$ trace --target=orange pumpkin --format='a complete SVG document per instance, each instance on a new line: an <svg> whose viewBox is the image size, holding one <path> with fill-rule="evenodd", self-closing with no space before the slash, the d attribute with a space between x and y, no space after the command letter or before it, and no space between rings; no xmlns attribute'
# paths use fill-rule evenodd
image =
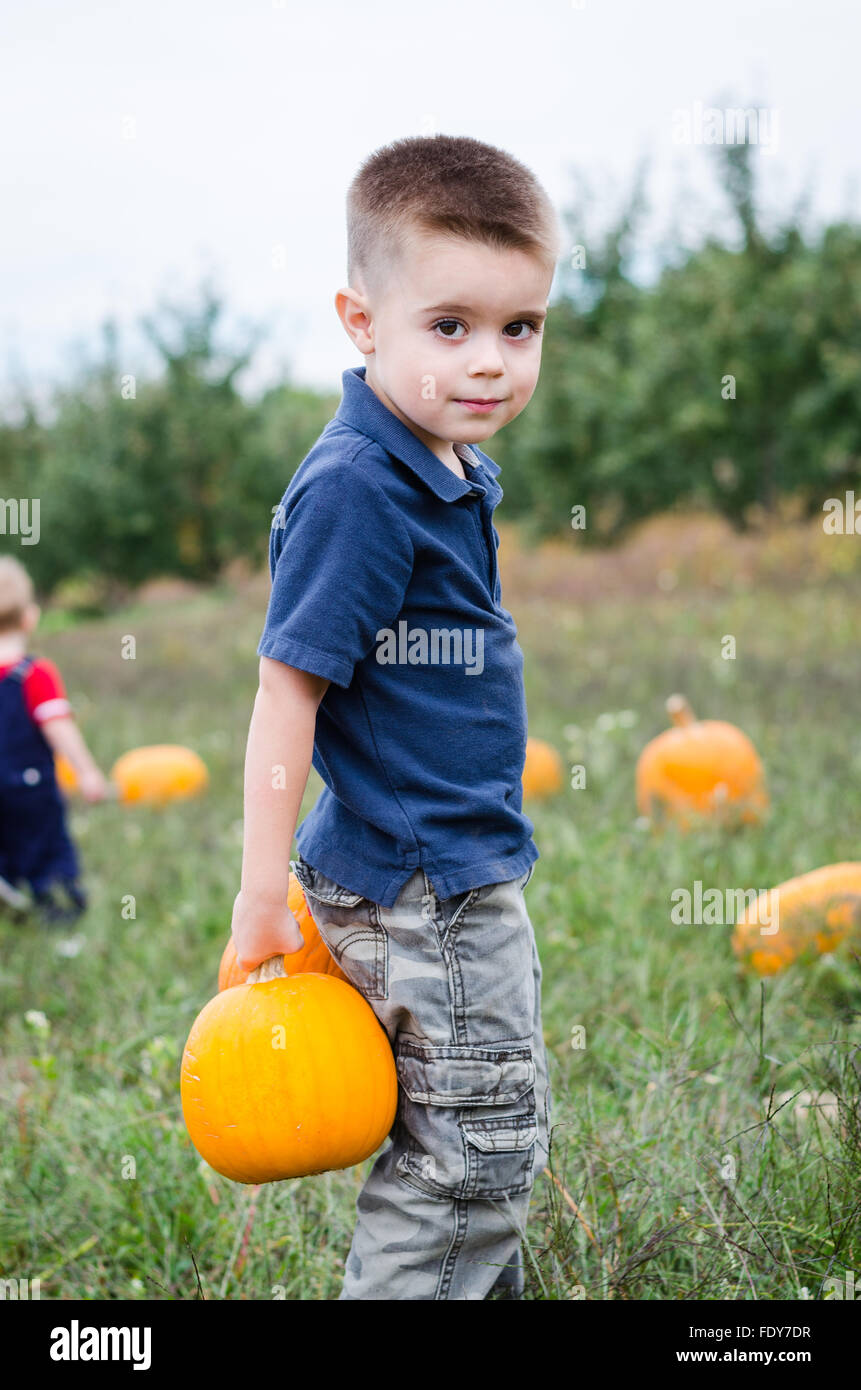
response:
<svg viewBox="0 0 861 1390"><path fill-rule="evenodd" d="M225 990L208 1002L192 1026L181 1062L181 1095L183 1114L191 1140L202 1157L223 1176L241 1183L271 1182L354 1166L375 1152L391 1129L397 1109L397 1074L389 1039L363 995L342 980L315 972L284 976L282 957L273 957L254 972L248 982Z"/></svg>
<svg viewBox="0 0 861 1390"><path fill-rule="evenodd" d="M759 820L769 805L761 762L750 739L734 725L723 721L697 720L684 696L674 695L665 704L674 727L657 736L641 752L636 768L636 796L639 813L656 821L668 818L687 830L700 818L711 818L726 822L749 822Z"/></svg>
<svg viewBox="0 0 861 1390"><path fill-rule="evenodd" d="M761 894L737 919L732 938L732 950L744 964L761 976L774 975L805 954L830 952L846 939L861 941L861 862L850 861L825 866L789 880ZM771 935L767 930L776 921L778 930Z"/></svg>
<svg viewBox="0 0 861 1390"><path fill-rule="evenodd" d="M532 737L527 737L525 760L522 775L523 796L536 799L553 795L560 791L564 782L562 760L554 747L546 742Z"/></svg>
<svg viewBox="0 0 861 1390"><path fill-rule="evenodd" d="M111 770L110 777L117 788L119 799L125 802L145 802L157 805L173 800L188 798L199 794L208 784L208 770L200 757L190 749L176 745L154 745L132 749L118 759Z"/></svg>
<svg viewBox="0 0 861 1390"><path fill-rule="evenodd" d="M78 788L78 780L76 771L67 758L62 754L57 753L54 760L55 774L58 786L63 793L68 796L76 792Z"/></svg>
<svg viewBox="0 0 861 1390"><path fill-rule="evenodd" d="M288 906L298 923L304 939L304 945L297 951L283 955L285 974L291 975L303 972L314 972L328 974L349 982L347 977L337 964L320 935L298 879L291 873L288 880ZM223 950L218 977L218 991L246 982L249 973L239 966L232 934Z"/></svg>

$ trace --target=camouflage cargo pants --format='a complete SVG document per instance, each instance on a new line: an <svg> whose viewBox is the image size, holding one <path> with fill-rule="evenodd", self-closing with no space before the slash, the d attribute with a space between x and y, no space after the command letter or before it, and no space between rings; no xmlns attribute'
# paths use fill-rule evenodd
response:
<svg viewBox="0 0 861 1390"><path fill-rule="evenodd" d="M533 869L513 880L479 887L440 902L424 870L417 868L390 909L349 892L297 856L290 867L300 881L319 932L343 970L371 1005L392 1044L398 1075L398 1107L388 1146L379 1154L357 1199L357 1219L340 1299L423 1300L521 1296L524 1285L521 1244L534 1180L547 1163L551 1100L541 1022L541 967L523 893Z"/></svg>

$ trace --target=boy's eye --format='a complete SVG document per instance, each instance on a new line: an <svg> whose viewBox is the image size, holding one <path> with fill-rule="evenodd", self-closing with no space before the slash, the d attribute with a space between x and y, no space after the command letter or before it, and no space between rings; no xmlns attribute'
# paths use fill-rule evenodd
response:
<svg viewBox="0 0 861 1390"><path fill-rule="evenodd" d="M540 331L539 327L534 321L528 320L514 321L513 323L506 325L506 330L510 328L527 328L531 330L530 335L520 334L515 339L515 341L525 340L527 336L530 336Z"/></svg>
<svg viewBox="0 0 861 1390"><path fill-rule="evenodd" d="M457 320L449 319L439 321L434 324L434 328L443 331L443 335L450 338L455 336L451 332L445 331L447 329L463 327Z"/></svg>

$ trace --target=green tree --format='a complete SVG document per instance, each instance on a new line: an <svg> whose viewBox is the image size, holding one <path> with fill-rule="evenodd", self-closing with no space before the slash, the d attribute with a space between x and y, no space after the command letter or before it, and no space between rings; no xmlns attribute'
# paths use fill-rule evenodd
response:
<svg viewBox="0 0 861 1390"><path fill-rule="evenodd" d="M681 505L711 505L742 529L760 509L773 512L782 496L796 497L809 514L859 478L861 440L861 228L846 224L834 225L807 239L797 216L769 233L757 218L752 146L715 146L722 168L724 189L739 223L741 245L736 250L711 239L676 265L667 265L651 288L634 285L629 268L642 201L638 187L617 221L589 253L579 284L565 285L547 325L541 380L530 407L493 443L512 515L523 516L536 536L568 527L571 504L587 506L586 542L614 540L632 523L653 512Z"/></svg>

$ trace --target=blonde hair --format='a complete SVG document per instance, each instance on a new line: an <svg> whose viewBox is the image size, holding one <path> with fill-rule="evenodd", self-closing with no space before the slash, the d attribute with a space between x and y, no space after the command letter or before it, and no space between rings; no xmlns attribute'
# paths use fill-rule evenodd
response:
<svg viewBox="0 0 861 1390"><path fill-rule="evenodd" d="M507 152L472 138L439 134L425 137L408 137L384 146L366 158L351 182L347 196L348 283L355 289L358 276L368 292L380 291L394 262L404 251L410 231L457 236L502 250L517 249L533 255L552 271L561 252L559 223L551 200L532 172Z"/></svg>
<svg viewBox="0 0 861 1390"><path fill-rule="evenodd" d="M34 601L34 587L29 575L23 565L12 556L1 556L0 561L0 632L14 631L21 627L24 612L28 605Z"/></svg>

